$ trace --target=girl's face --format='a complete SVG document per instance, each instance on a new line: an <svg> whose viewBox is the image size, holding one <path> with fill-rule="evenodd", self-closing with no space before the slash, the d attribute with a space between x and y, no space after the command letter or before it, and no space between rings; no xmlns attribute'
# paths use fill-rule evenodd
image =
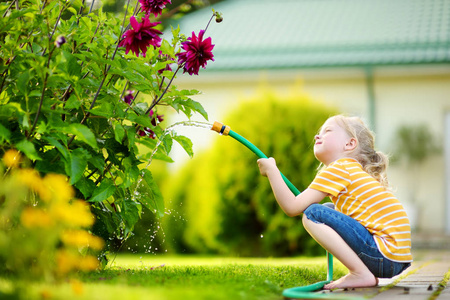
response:
<svg viewBox="0 0 450 300"><path fill-rule="evenodd" d="M319 134L315 136L314 154L317 159L324 164L328 165L333 162L340 158L345 157L345 152L353 149L356 144L356 140L350 137L346 130L340 126L334 118L329 118L323 125L320 130Z"/></svg>

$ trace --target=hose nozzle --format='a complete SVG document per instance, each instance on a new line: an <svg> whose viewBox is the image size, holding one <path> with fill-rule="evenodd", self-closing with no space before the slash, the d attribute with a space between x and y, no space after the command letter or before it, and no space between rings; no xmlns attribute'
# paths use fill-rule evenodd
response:
<svg viewBox="0 0 450 300"><path fill-rule="evenodd" d="M230 131L230 127L223 124L219 122L215 121L212 126L211 130L215 131L222 135L228 135Z"/></svg>

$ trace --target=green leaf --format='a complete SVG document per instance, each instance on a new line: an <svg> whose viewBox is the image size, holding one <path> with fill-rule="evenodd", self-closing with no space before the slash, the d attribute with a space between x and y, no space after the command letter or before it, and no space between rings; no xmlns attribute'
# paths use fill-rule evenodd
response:
<svg viewBox="0 0 450 300"><path fill-rule="evenodd" d="M110 102L104 101L103 101L100 106L93 108L95 109L87 110L87 111L94 115L106 117L107 118L112 116L113 114L113 106Z"/></svg>
<svg viewBox="0 0 450 300"><path fill-rule="evenodd" d="M122 166L124 174L123 183L123 188L127 188L133 184L135 182L136 182L139 176L139 170L136 164L136 162L140 162L130 157L125 157L122 161Z"/></svg>
<svg viewBox="0 0 450 300"><path fill-rule="evenodd" d="M67 148L61 144L58 140L51 136L45 136L43 139L50 143L53 146L58 149L61 154L62 154L64 158L68 159L70 154Z"/></svg>
<svg viewBox="0 0 450 300"><path fill-rule="evenodd" d="M18 91L25 95L27 95L29 91L29 87L28 84L30 80L30 71L28 70L18 76L17 83Z"/></svg>
<svg viewBox="0 0 450 300"><path fill-rule="evenodd" d="M137 188L135 194L136 200L143 204L147 208L152 211L159 217L164 217L164 200L161 192L158 186L154 180L152 174L148 169L142 170L143 175L143 179L140 184Z"/></svg>
<svg viewBox="0 0 450 300"><path fill-rule="evenodd" d="M10 140L11 132L5 127L1 124L0 125L0 141L1 143L5 141L10 142Z"/></svg>
<svg viewBox="0 0 450 300"><path fill-rule="evenodd" d="M148 104L144 102L140 102L142 103L136 103L133 107L134 110L140 115L144 115L148 108Z"/></svg>
<svg viewBox="0 0 450 300"><path fill-rule="evenodd" d="M85 199L89 198L92 194L96 187L95 183L91 180L84 177L81 178L81 179L77 181L74 185L83 195Z"/></svg>
<svg viewBox="0 0 450 300"><path fill-rule="evenodd" d="M162 142L164 146L164 148L167 154L169 154L172 148L173 142L173 140L170 134L167 134L163 136Z"/></svg>
<svg viewBox="0 0 450 300"><path fill-rule="evenodd" d="M22 114L25 112L21 109L19 104L17 103L12 103L10 104L4 104L0 105L0 116L8 117L9 118L15 116L19 113Z"/></svg>
<svg viewBox="0 0 450 300"><path fill-rule="evenodd" d="M88 202L101 202L105 200L114 194L116 188L112 180L108 178L104 178L101 183L99 187L96 188Z"/></svg>
<svg viewBox="0 0 450 300"><path fill-rule="evenodd" d="M68 7L67 10L70 11L73 15L77 15L78 13L78 11L74 8L72 7Z"/></svg>
<svg viewBox="0 0 450 300"><path fill-rule="evenodd" d="M66 61L65 60L65 64L66 72L71 76L81 77L81 67L78 62L74 55L69 52L65 51L62 52L62 53Z"/></svg>
<svg viewBox="0 0 450 300"><path fill-rule="evenodd" d="M128 148L131 149L135 146L136 136L136 128L133 126L127 126L126 129L127 134Z"/></svg>
<svg viewBox="0 0 450 300"><path fill-rule="evenodd" d="M164 153L159 149L158 150L153 156L153 159L155 159L171 163L175 162L173 160L173 159Z"/></svg>
<svg viewBox="0 0 450 300"><path fill-rule="evenodd" d="M135 118L134 121L140 125L144 126L145 127L153 128L154 127L151 122L151 119L147 116L139 116Z"/></svg>
<svg viewBox="0 0 450 300"><path fill-rule="evenodd" d="M115 140L121 144L125 136L125 130L123 126L119 123L116 123L114 126L114 128Z"/></svg>
<svg viewBox="0 0 450 300"><path fill-rule="evenodd" d="M95 149L99 149L98 148L97 142L94 135L90 129L84 125L80 124L70 124L70 125L64 128L63 131L74 135L79 139Z"/></svg>
<svg viewBox="0 0 450 300"><path fill-rule="evenodd" d="M82 102L76 95L77 94L71 94L69 98L66 103L65 108L66 109L77 109L81 106Z"/></svg>
<svg viewBox="0 0 450 300"><path fill-rule="evenodd" d="M90 158L88 162L90 163L96 168L100 171L103 172L105 165L105 158L100 154L96 155L94 155Z"/></svg>
<svg viewBox="0 0 450 300"><path fill-rule="evenodd" d="M203 107L200 103L191 99L188 99L187 104L190 107L195 111L199 113L207 120L208 120L208 115L204 108Z"/></svg>
<svg viewBox="0 0 450 300"><path fill-rule="evenodd" d="M85 170L87 166L87 160L88 160L90 156L88 152L84 149L82 148L78 148L73 150L70 154L69 165L69 170L65 171L70 175L70 184L74 184L75 183L81 179ZM67 165L66 164L66 169L67 169Z"/></svg>
<svg viewBox="0 0 450 300"><path fill-rule="evenodd" d="M16 144L17 151L18 150L22 152L29 158L32 160L41 160L41 159L38 153L35 148L34 144L31 142L25 139Z"/></svg>
<svg viewBox="0 0 450 300"><path fill-rule="evenodd" d="M192 141L188 138L184 136L177 135L173 137L174 140L178 142L190 157L192 158L194 154L193 149L193 145Z"/></svg>
<svg viewBox="0 0 450 300"><path fill-rule="evenodd" d="M125 197L124 199L123 197L122 207L123 207L122 211L122 215L124 219L125 223L130 230L133 230L134 226L137 222L139 219L139 214L140 210L138 207L140 204L134 201L127 197Z"/></svg>

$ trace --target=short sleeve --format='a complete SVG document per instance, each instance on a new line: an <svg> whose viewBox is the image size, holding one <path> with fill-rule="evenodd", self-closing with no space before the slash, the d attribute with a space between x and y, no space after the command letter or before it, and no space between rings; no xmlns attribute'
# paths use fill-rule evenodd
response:
<svg viewBox="0 0 450 300"><path fill-rule="evenodd" d="M347 187L349 186L351 182L350 175L343 164L339 163L335 163L330 165L326 168L317 174L317 175L309 187L310 188L321 191L336 197L343 191L347 191Z"/></svg>

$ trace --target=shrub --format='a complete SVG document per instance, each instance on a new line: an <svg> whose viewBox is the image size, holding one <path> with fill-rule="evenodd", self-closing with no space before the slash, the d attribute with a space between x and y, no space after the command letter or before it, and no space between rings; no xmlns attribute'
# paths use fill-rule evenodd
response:
<svg viewBox="0 0 450 300"><path fill-rule="evenodd" d="M148 167L153 160L172 161L168 154L176 141L192 156L192 143L188 138L178 135L167 122L162 124L161 106L186 115L188 119L197 112L207 119L207 113L199 103L190 98L199 91L177 89L171 82L182 73L196 74L213 58L211 40L203 29L189 37L182 35L179 28L167 32L169 40L160 32L163 28L159 21L167 0L154 5L154 1L126 1L120 18L97 9L86 5L85 1L76 0L70 1L12 1L0 3L0 93L0 155L11 149L17 149L39 174L57 173L66 176L77 197L88 201L96 220L92 231L105 240L105 251L113 250L116 239L123 240L130 236L144 209L162 217L164 211L164 202L153 176ZM221 14L214 11L210 21ZM180 8L171 8L173 13Z"/></svg>
<svg viewBox="0 0 450 300"><path fill-rule="evenodd" d="M9 274L27 279L45 279L55 280L63 278L75 271L88 271L97 269L99 262L96 256L98 251L103 249L104 241L90 233L91 227L95 220L86 202L74 198L74 190L64 175L50 173L41 178L38 172L25 166L20 154L14 150L8 150L0 163L0 273Z"/></svg>
<svg viewBox="0 0 450 300"><path fill-rule="evenodd" d="M167 241L173 249L180 251L211 252L224 254L249 255L276 255L314 254L321 249L316 242L312 240L302 226L300 217L288 218L279 207L273 195L267 178L260 176L255 154L229 137L222 137L216 142L207 153L200 154L187 165L169 185L165 187L167 198L171 200L170 206L184 215L181 221L177 216L167 218L164 222L166 230L169 234ZM301 192L310 184L316 173L318 164L313 153L313 138L322 124L335 110L313 101L304 96L293 96L283 101L272 95L267 95L262 98L244 102L226 118L226 123L233 130L249 140L267 155L275 157L279 168Z"/></svg>

